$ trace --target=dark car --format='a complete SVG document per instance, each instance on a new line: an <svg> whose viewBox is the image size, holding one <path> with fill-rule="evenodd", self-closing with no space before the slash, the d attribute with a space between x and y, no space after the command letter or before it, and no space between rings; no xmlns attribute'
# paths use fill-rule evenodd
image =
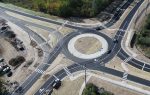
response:
<svg viewBox="0 0 150 95"><path fill-rule="evenodd" d="M11 77L13 73L11 71L6 74L8 75L6 76Z"/></svg>
<svg viewBox="0 0 150 95"><path fill-rule="evenodd" d="M113 40L114 43L118 43L118 40L116 39Z"/></svg>
<svg viewBox="0 0 150 95"><path fill-rule="evenodd" d="M101 30L101 27L97 27L94 29L98 30Z"/></svg>
<svg viewBox="0 0 150 95"><path fill-rule="evenodd" d="M107 54L110 54L111 52L111 50L109 50L108 49Z"/></svg>
<svg viewBox="0 0 150 95"><path fill-rule="evenodd" d="M19 87L18 88L15 92L18 93L22 93L23 92L23 88L21 86Z"/></svg>
<svg viewBox="0 0 150 95"><path fill-rule="evenodd" d="M52 87L56 89L60 89L59 88L61 85L61 81L58 79L57 79L52 83Z"/></svg>

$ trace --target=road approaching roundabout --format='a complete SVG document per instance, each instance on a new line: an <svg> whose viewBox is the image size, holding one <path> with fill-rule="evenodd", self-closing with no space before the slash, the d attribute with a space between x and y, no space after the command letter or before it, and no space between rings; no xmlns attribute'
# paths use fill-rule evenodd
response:
<svg viewBox="0 0 150 95"><path fill-rule="evenodd" d="M109 38L108 36L95 29L91 29L83 27L81 27L69 24L68 23L63 26L65 26L71 28L73 28L77 30L67 35L59 41L53 50L49 53L48 58L45 63L40 65L37 69L38 70L46 71L48 68L53 62L61 52L69 59L70 59L75 62L75 63L67 67L66 67L70 73L74 73L80 71L85 70L85 63L87 69L99 71L122 78L123 72L113 69L106 67L105 68L105 64L109 62L111 60L117 55L119 57L123 60L124 60L131 57L125 53L127 52L123 50L121 46L121 42L123 37L124 37L126 31L133 18L133 17L140 7L144 0L140 0L130 12L122 23L119 29L114 38L114 39ZM89 38L87 37L96 39L100 46L97 50L91 53L91 52L87 54L80 51L75 47L76 41L77 41L82 38ZM66 69L62 69L56 73L47 79L47 80L37 91L34 95L43 95L46 91L50 89L51 91L53 88L53 82L57 79L61 80L65 77L66 77L68 73L64 70ZM36 71L35 71L19 86L23 88L23 92L21 93L16 93L17 89L11 94L13 95L24 95L32 86L42 75L44 73L40 73ZM150 86L150 81L140 77L128 74L128 80L141 84L148 86ZM134 60L136 59L131 59L128 63L133 66L140 69L143 67L146 67L142 69L149 72L150 70L149 68L150 66L141 62ZM8 10L25 16L44 21L50 23L61 25L62 23L56 21L45 19L40 17L34 16L28 14L17 12L12 10ZM20 23L20 19L19 22L15 22L20 26L28 31L30 30L26 28L21 24ZM105 26L109 27L107 26L113 25L113 23L109 23ZM3 10L7 10L9 9L3 8ZM38 39L36 40L42 42L43 42ZM86 44L86 40L85 43L86 45L88 42L88 40Z"/></svg>

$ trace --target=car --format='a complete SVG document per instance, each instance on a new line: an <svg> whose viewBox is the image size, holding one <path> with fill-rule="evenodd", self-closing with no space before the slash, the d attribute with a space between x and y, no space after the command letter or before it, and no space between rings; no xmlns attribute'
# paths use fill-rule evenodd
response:
<svg viewBox="0 0 150 95"><path fill-rule="evenodd" d="M19 86L21 87L17 87L19 88L14 92L18 93L22 93L23 91L23 87Z"/></svg>
<svg viewBox="0 0 150 95"><path fill-rule="evenodd" d="M58 79L57 79L52 83L52 87L56 89L60 89L59 88L61 85L61 81Z"/></svg>
<svg viewBox="0 0 150 95"><path fill-rule="evenodd" d="M101 30L101 27L97 27L94 29L98 30Z"/></svg>
<svg viewBox="0 0 150 95"><path fill-rule="evenodd" d="M116 39L113 40L114 43L118 43L118 40Z"/></svg>
<svg viewBox="0 0 150 95"><path fill-rule="evenodd" d="M110 54L111 52L111 50L109 50L108 49L107 54Z"/></svg>
<svg viewBox="0 0 150 95"><path fill-rule="evenodd" d="M3 70L2 71L6 73L7 73L12 70L10 68L8 65L2 66Z"/></svg>
<svg viewBox="0 0 150 95"><path fill-rule="evenodd" d="M10 71L7 73L7 77L11 77L13 73Z"/></svg>

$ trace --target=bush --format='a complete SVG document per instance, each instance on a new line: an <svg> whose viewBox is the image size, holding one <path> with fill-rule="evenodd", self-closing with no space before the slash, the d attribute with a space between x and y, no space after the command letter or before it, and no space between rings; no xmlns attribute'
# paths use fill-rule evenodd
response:
<svg viewBox="0 0 150 95"><path fill-rule="evenodd" d="M90 84L87 84L85 89L83 91L82 95L98 95L98 88L94 85L92 83L88 83Z"/></svg>
<svg viewBox="0 0 150 95"><path fill-rule="evenodd" d="M12 39L10 38L15 38L16 36L16 34L12 31L6 31L5 33L5 37L9 38Z"/></svg>
<svg viewBox="0 0 150 95"><path fill-rule="evenodd" d="M25 61L25 58L22 56L17 56L16 58L12 58L9 62L9 63L11 66L15 66L19 65Z"/></svg>
<svg viewBox="0 0 150 95"><path fill-rule="evenodd" d="M115 95L112 93L104 90L104 88L100 90L102 90L103 91L99 91L98 86L97 88L94 84L91 83L87 84L85 89L83 91L82 95Z"/></svg>

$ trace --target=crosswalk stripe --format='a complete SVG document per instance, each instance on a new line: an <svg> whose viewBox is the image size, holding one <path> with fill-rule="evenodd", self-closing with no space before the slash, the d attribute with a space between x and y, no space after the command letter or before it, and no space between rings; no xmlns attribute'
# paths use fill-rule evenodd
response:
<svg viewBox="0 0 150 95"><path fill-rule="evenodd" d="M125 80L127 80L128 74L129 73L125 72L124 71L122 79Z"/></svg>
<svg viewBox="0 0 150 95"><path fill-rule="evenodd" d="M129 56L131 57L126 58L124 61L125 62L127 62L133 58L134 57Z"/></svg>
<svg viewBox="0 0 150 95"><path fill-rule="evenodd" d="M68 76L71 76L71 74L68 68L67 67L63 67L66 72Z"/></svg>
<svg viewBox="0 0 150 95"><path fill-rule="evenodd" d="M35 71L42 74L43 73L45 72L39 69L36 69Z"/></svg>

